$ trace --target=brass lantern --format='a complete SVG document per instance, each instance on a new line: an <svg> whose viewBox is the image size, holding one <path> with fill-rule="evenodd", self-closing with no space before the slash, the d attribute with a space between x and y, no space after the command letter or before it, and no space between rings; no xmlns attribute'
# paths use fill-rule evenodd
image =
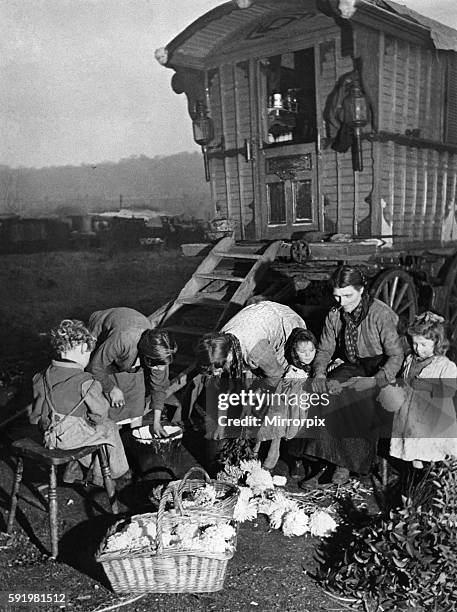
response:
<svg viewBox="0 0 457 612"><path fill-rule="evenodd" d="M355 171L363 171L363 159L361 141L362 128L366 126L368 122L368 107L366 98L361 88L359 80L355 78L350 85L350 91L347 99L348 103L346 109L348 116L348 122L352 129L354 136L353 159L353 167Z"/></svg>
<svg viewBox="0 0 457 612"><path fill-rule="evenodd" d="M200 101L196 101L195 110L193 120L193 135L195 142L201 146L204 159L205 177L206 181L210 181L210 178L207 145L213 140L214 134L214 128L212 119L208 117L208 113L206 105Z"/></svg>

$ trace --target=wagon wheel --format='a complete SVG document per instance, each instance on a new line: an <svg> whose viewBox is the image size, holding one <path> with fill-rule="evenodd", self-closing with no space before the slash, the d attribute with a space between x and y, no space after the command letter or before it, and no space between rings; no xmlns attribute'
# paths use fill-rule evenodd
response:
<svg viewBox="0 0 457 612"><path fill-rule="evenodd" d="M450 337L452 344L457 344L457 256L452 259L452 260L448 271L445 278L445 283L446 291L444 299L444 311L446 319L448 323Z"/></svg>
<svg viewBox="0 0 457 612"><path fill-rule="evenodd" d="M379 299L389 305L398 315L402 324L406 326L412 322L417 312L417 297L413 278L401 269L393 269L382 272L375 280L370 289L372 296Z"/></svg>

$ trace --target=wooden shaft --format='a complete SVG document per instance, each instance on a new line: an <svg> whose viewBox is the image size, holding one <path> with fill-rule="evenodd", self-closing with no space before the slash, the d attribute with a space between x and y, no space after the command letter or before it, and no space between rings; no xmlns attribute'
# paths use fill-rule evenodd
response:
<svg viewBox="0 0 457 612"><path fill-rule="evenodd" d="M51 558L56 559L58 554L58 528L57 515L58 511L57 492L56 466L51 465L49 471L49 479L48 502L49 522L51 542Z"/></svg>
<svg viewBox="0 0 457 612"><path fill-rule="evenodd" d="M119 512L116 490L114 483L111 477L111 474L108 459L106 446L104 445L97 450L98 454L100 465L105 487L112 510L113 514L118 514Z"/></svg>
<svg viewBox="0 0 457 612"><path fill-rule="evenodd" d="M11 505L8 519L7 530L7 534L11 535L13 528L17 505L18 497L18 493L20 485L22 479L23 469L23 462L22 457L18 457L17 462L11 497Z"/></svg>

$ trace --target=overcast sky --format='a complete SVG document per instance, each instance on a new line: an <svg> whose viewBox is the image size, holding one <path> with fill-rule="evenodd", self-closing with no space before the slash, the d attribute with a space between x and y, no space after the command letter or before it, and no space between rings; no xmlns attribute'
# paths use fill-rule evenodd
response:
<svg viewBox="0 0 457 612"><path fill-rule="evenodd" d="M116 161L134 154L165 155L198 148L193 144L190 121L187 115L185 97L174 94L170 86L172 71L161 67L154 58L154 50L166 44L195 19L216 6L223 4L222 0L0 0L0 163L16 166L42 166ZM409 0L406 5L457 29L457 0Z"/></svg>

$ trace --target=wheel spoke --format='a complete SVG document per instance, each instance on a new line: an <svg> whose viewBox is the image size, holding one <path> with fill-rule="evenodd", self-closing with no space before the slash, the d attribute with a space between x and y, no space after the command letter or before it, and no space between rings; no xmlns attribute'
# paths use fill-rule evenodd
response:
<svg viewBox="0 0 457 612"><path fill-rule="evenodd" d="M383 273L378 279L376 288L372 294L381 300L392 308L397 314L410 323L415 315L417 306L416 301L416 293L413 279L405 272L401 270L390 270Z"/></svg>
<svg viewBox="0 0 457 612"><path fill-rule="evenodd" d="M397 309L400 305L405 295L409 288L409 285L405 282L402 287L400 289L398 293L398 294L394 300L393 309L395 311L397 311Z"/></svg>
<svg viewBox="0 0 457 612"><path fill-rule="evenodd" d="M414 308L414 301L410 300L400 308L395 309L395 312L399 315L407 310L413 310Z"/></svg>
<svg viewBox="0 0 457 612"><path fill-rule="evenodd" d="M398 275L397 277L396 275L393 280L393 282L390 297L389 306L395 310L393 304L395 295L397 290L399 279Z"/></svg>

